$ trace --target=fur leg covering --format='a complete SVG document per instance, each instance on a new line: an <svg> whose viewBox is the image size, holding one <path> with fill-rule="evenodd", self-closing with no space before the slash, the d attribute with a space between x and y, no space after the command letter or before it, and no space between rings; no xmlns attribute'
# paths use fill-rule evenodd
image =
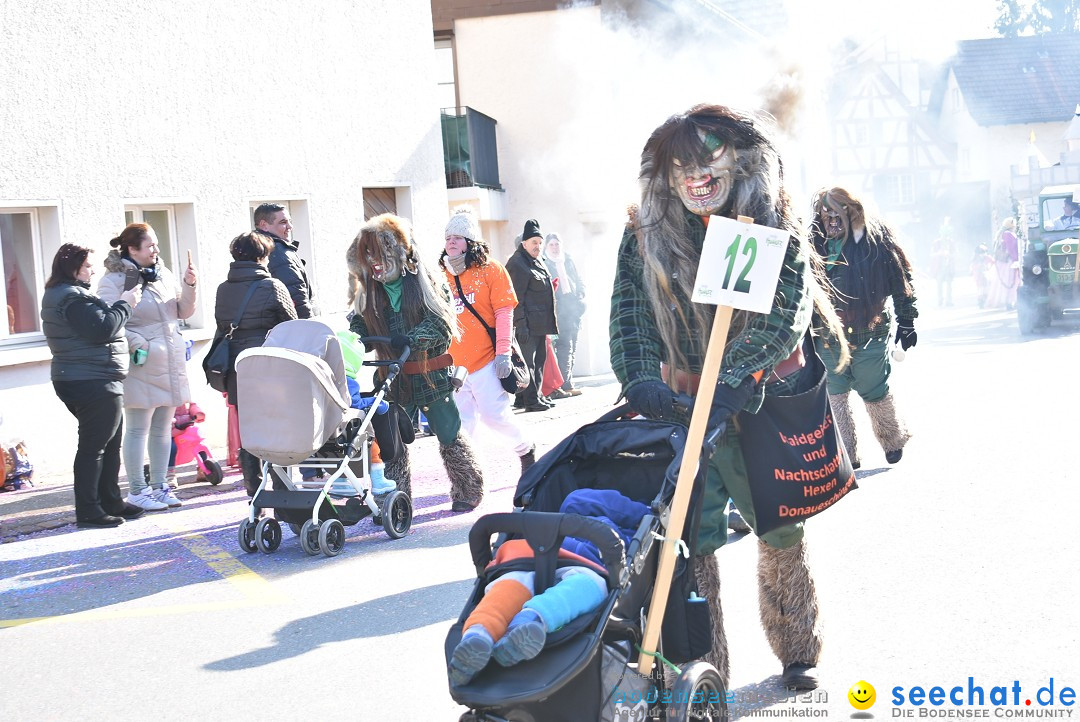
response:
<svg viewBox="0 0 1080 722"><path fill-rule="evenodd" d="M860 463L857 447L857 436L849 400L850 392L842 394L830 394L829 399L836 427L847 451L850 460L853 465L858 467Z"/></svg>
<svg viewBox="0 0 1080 722"><path fill-rule="evenodd" d="M898 419L893 396L891 392L878 401L866 403L866 408L873 426L874 433L882 448L887 453L902 450L911 436L904 424Z"/></svg>
<svg viewBox="0 0 1080 722"><path fill-rule="evenodd" d="M385 463L384 472L384 477L395 480L397 485L397 489L412 497L411 482L411 466L408 445L402 444L402 453L390 461Z"/></svg>
<svg viewBox="0 0 1080 722"><path fill-rule="evenodd" d="M729 666L728 647L724 625L723 614L720 595L720 578L718 561L715 555L704 555L695 557L694 572L699 595L707 600L712 621L713 638L712 650L703 658L718 670L726 690L729 680Z"/></svg>
<svg viewBox="0 0 1080 722"><path fill-rule="evenodd" d="M474 508L480 504L484 493L482 472L471 447L466 438L459 434L450 445L439 445L439 451L450 481L450 497L452 502L462 502Z"/></svg>
<svg viewBox="0 0 1080 722"><path fill-rule="evenodd" d="M819 620L818 602L814 583L810 573L804 541L785 549L778 549L758 540L759 557L758 572L760 617L770 646L785 668L792 664L816 666L822 646L822 632Z"/></svg>

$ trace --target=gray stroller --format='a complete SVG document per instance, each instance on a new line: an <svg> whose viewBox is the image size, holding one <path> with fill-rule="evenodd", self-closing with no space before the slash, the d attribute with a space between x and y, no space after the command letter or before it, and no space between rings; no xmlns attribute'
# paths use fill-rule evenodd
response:
<svg viewBox="0 0 1080 722"><path fill-rule="evenodd" d="M410 351L406 347L400 360L362 362L365 366L387 366L386 378L372 394L366 411L353 408L340 340L329 326L316 320L293 320L276 325L262 346L241 352L236 362L239 424L244 449L260 459L261 481L249 504L248 516L238 525L238 542L243 551L271 553L279 547L282 537L281 521L289 525L306 554L336 556L345 546L345 528L369 516L393 539L402 538L410 529L413 514L412 501L404 491L394 490L378 500L371 490L369 454L371 439L377 436L385 458L401 445L394 413L376 413L389 407L383 397ZM304 480L296 467L324 472L323 477ZM381 339L372 337L362 339L366 346Z"/></svg>

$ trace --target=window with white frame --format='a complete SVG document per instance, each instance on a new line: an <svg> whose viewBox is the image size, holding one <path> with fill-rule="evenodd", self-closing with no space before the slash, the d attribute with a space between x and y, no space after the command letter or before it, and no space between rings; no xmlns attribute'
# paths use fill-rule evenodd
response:
<svg viewBox="0 0 1080 722"><path fill-rule="evenodd" d="M0 341L14 341L26 339L27 334L40 334L40 299L44 284L44 264L42 256L38 210L34 208L0 208L0 266L3 270L3 283L0 287L0 300L6 308L5 320L0 331Z"/></svg>
<svg viewBox="0 0 1080 722"><path fill-rule="evenodd" d="M856 146L865 146L869 144L869 127L864 123L856 123L851 125L851 134L852 144Z"/></svg>
<svg viewBox="0 0 1080 722"><path fill-rule="evenodd" d="M881 179L884 192L884 198L887 203L891 205L902 205L914 203L914 180L912 174L896 174L894 175L885 176Z"/></svg>
<svg viewBox="0 0 1080 722"><path fill-rule="evenodd" d="M176 226L175 209L172 204L165 205L125 205L125 224L145 223L153 229L158 239L160 257L165 266L174 272L178 271L176 261L179 256L176 238Z"/></svg>
<svg viewBox="0 0 1080 722"><path fill-rule="evenodd" d="M439 108L455 108L457 104L457 96L455 76L455 64L453 42L451 38L437 38L435 42L437 98L438 98Z"/></svg>

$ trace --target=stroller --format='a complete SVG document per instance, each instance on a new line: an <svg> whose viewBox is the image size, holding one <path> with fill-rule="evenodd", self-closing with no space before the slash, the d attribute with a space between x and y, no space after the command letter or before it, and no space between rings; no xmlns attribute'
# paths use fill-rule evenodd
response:
<svg viewBox="0 0 1080 722"><path fill-rule="evenodd" d="M378 502L372 493L369 471L370 437L377 436L385 460L392 459L401 442L394 413L378 413L386 392L411 350L406 346L399 360L362 362L365 366L387 366L387 376L371 398L366 412L351 407L341 344L331 327L315 320L290 320L272 329L262 346L241 352L236 361L239 425L244 448L260 459L261 481L250 502L248 516L238 526L238 542L243 551L271 553L281 544L281 522L287 523L300 540L301 549L309 555L337 556L345 546L345 528L369 516L394 540L403 537L411 526L413 509L410 497L400 489L390 492ZM293 466L324 471L326 477L307 480L294 479ZM390 340L369 336L361 341L367 344ZM272 507L275 516L263 516L262 511Z"/></svg>
<svg viewBox="0 0 1080 722"><path fill-rule="evenodd" d="M465 621L484 595L487 584L506 571L534 571L536 595L552 585L556 568L567 562L557 556L562 540L568 536L586 540L598 547L607 572L608 594L600 606L548 635L543 650L535 658L507 668L491 663L467 684L449 687L453 700L471 709L460 717L461 722L507 722L511 720L577 721L727 719L726 691L717 670L705 661L686 664L672 683L657 666L648 678L636 673L637 656L652 593L662 540L687 435L684 425L656 420L621 420L630 409L624 406L579 429L540 459L520 479L514 501L520 511L482 516L470 531L469 544L479 578L463 611L444 642L447 665L462 635ZM715 441L707 439L694 485L684 536L686 556L679 557L664 618L657 658L681 663L701 657L712 645L708 604L697 596L692 564L695 552L704 477ZM591 518L557 512L568 493L585 488L615 490L650 507L627 547L611 527ZM512 539L526 539L535 557L490 565L499 544Z"/></svg>

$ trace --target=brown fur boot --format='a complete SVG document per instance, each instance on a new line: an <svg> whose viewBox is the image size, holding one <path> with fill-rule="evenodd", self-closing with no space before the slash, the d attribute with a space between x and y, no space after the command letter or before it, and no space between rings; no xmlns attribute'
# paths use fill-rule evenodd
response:
<svg viewBox="0 0 1080 722"><path fill-rule="evenodd" d="M699 595L705 599L709 605L713 631L712 650L703 658L717 669L726 690L729 679L729 669L728 646L725 632L720 593L720 580L718 560L714 554L695 557L694 572Z"/></svg>
<svg viewBox="0 0 1080 722"><path fill-rule="evenodd" d="M483 475L467 439L459 434L452 444L439 446L440 454L451 483L450 496L452 503L451 511L460 512L473 511L482 501L484 492Z"/></svg>
<svg viewBox="0 0 1080 722"><path fill-rule="evenodd" d="M859 469L861 465L857 448L857 436L849 400L850 392L842 394L830 394L829 399L837 429L849 456L853 469Z"/></svg>
<svg viewBox="0 0 1080 722"><path fill-rule="evenodd" d="M891 464L897 463L902 455L903 448L911 436L902 422L898 419L894 399L891 392L880 400L866 403L866 407L873 427L874 433L886 455L887 461Z"/></svg>
<svg viewBox="0 0 1080 722"><path fill-rule="evenodd" d="M395 480L397 485L397 489L412 497L411 484L411 466L409 454L408 445L402 444L402 453L392 460L385 463L384 474L386 478Z"/></svg>
<svg viewBox="0 0 1080 722"><path fill-rule="evenodd" d="M814 689L819 685L815 668L819 658L822 642L817 596L814 583L810 573L804 541L785 549L777 549L759 540L758 547L759 555L758 572L760 617L770 646L783 665L782 686L800 689Z"/></svg>

